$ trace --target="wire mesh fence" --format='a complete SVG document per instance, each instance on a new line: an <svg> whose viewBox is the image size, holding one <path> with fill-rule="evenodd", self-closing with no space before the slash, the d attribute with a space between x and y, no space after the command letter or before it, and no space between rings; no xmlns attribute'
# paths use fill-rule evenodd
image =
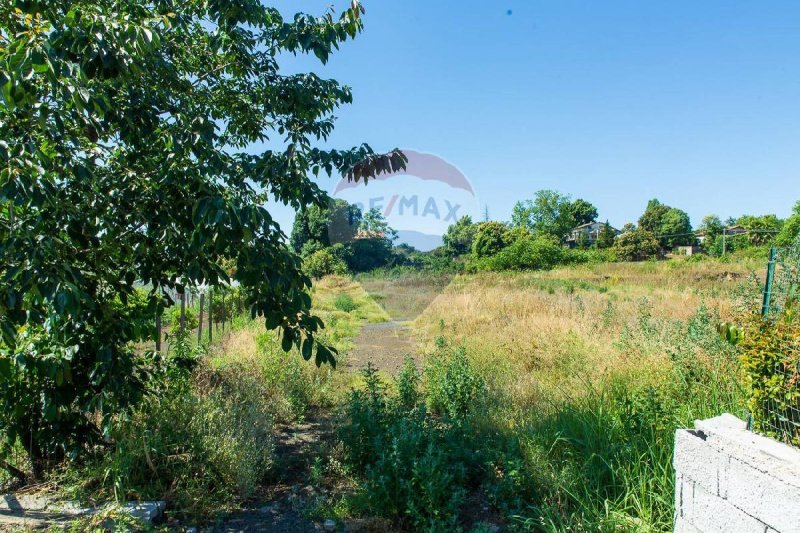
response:
<svg viewBox="0 0 800 533"><path fill-rule="evenodd" d="M776 353L770 355L770 360L776 361L753 394L758 400L751 404L753 429L760 433L795 446L800 446L800 321L798 299L800 295L800 239L791 247L779 249L771 248L763 294L761 311L773 332L775 343L763 349L774 349Z"/></svg>

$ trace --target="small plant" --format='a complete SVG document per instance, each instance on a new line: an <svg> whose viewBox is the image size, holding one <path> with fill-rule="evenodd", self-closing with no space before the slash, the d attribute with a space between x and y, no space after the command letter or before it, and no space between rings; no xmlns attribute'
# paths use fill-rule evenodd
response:
<svg viewBox="0 0 800 533"><path fill-rule="evenodd" d="M450 352L441 350L430 357L425 372L425 376L428 407L432 412L446 416L451 420L462 421L472 410L479 401L485 391L485 384L482 378L476 372L467 358L466 351L462 346Z"/></svg>
<svg viewBox="0 0 800 533"><path fill-rule="evenodd" d="M349 294L344 293L337 296L334 302L334 306L341 311L348 313L350 313L355 310L359 307L358 305Z"/></svg>

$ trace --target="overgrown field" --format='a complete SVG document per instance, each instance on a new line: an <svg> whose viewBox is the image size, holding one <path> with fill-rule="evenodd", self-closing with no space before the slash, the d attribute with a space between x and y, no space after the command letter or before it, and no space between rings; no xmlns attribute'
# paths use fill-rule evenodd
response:
<svg viewBox="0 0 800 533"><path fill-rule="evenodd" d="M732 318L759 290L753 272L760 263L676 260L663 262L601 264L530 273L488 273L457 276L414 322L429 358L421 377L421 405L427 408L429 420L420 422L419 428L436 427L443 419L451 424L440 430L438 450L455 470L436 472L436 464L429 465L430 477L413 481L420 492L449 471L462 491L459 503L439 499L438 514L409 496L406 512L394 515L434 529L453 525L439 521L479 493L488 499L510 528L528 530L585 530L666 531L672 529L673 475L671 464L674 429L691 425L694 420L727 411L743 415L736 348L718 336L718 323ZM370 279L364 286L392 295L398 286L413 287L415 280L386 280L381 285ZM366 482L391 459L378 450ZM375 442L400 442L396 436L376 438ZM404 476L390 469L380 479ZM447 415L450 404L458 405L456 417ZM433 461L422 449L416 460ZM471 449L468 460L459 455Z"/></svg>
<svg viewBox="0 0 800 533"><path fill-rule="evenodd" d="M69 463L50 483L65 495L85 500L164 498L170 503L170 519L209 524L247 503L270 501L273 485L284 478L288 460L276 446L278 429L289 432L311 416L333 429L305 460L302 482L311 490L289 498L302 520L366 520L376 527L401 530L488 531L495 527L524 531L671 531L673 506L672 446L675 428L727 411L742 416L745 403L741 388L737 348L719 336L718 325L737 316L757 298L760 261L682 260L585 265L540 272L462 274L457 276L403 271L348 277L330 276L314 284L313 306L327 324L323 340L340 350L339 369L317 368L295 352L283 353L279 336L244 316L236 316L229 331L217 332L211 345L173 337L160 391L115 425L114 446L80 462ZM343 368L363 324L390 321L410 323L420 351L394 377L370 367L359 373Z"/></svg>

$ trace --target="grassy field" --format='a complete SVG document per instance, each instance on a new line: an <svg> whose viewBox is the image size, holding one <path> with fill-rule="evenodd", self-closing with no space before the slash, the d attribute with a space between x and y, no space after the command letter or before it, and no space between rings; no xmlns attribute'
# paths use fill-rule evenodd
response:
<svg viewBox="0 0 800 533"><path fill-rule="evenodd" d="M513 442L516 473L537 486L520 489L504 512L509 524L522 529L667 531L671 529L673 478L671 467L672 441L675 428L688 425L695 419L730 411L742 415L735 349L716 335L717 323L735 317L737 303L758 292L759 262L732 262L675 260L667 262L602 264L526 273L492 273L458 276L440 292L414 323L429 351L442 342L464 348L472 364L487 385L487 394L473 421L477 431Z"/></svg>
<svg viewBox="0 0 800 533"><path fill-rule="evenodd" d="M57 483L65 494L85 500L115 498L167 498L174 518L208 521L251 501L272 500L278 479L314 488L308 494L284 496L303 520L371 521L383 529L489 531L495 527L524 531L669 531L672 526L673 499L672 442L675 429L724 411L743 414L736 349L718 336L717 325L738 315L740 306L757 299L760 261L675 260L659 262L585 265L540 272L433 275L408 273L325 278L314 284L313 307L327 325L323 338L340 351L339 369L317 368L294 352L282 352L278 335L246 317L235 317L231 328L203 350L201 362L188 378L167 379L168 389L118 424L116 452L68 469ZM409 324L418 346L417 363L409 359L397 375L348 369L347 359L364 324ZM298 458L281 457L286 448L278 436L303 432L309 419L330 429Z"/></svg>

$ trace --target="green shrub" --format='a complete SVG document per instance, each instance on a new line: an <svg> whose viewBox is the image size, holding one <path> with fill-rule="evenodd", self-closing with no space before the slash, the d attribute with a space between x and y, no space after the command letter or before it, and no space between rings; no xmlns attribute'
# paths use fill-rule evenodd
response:
<svg viewBox="0 0 800 533"><path fill-rule="evenodd" d="M114 448L83 465L71 464L66 474L77 479L73 491L78 498L105 499L121 498L136 499L165 499L179 516L208 518L238 502L251 497L271 466L273 446L271 409L261 377L242 367L234 366L219 370L201 366L190 379L185 372L168 372L160 378L161 389L146 399L128 418L118 420L113 434Z"/></svg>
<svg viewBox="0 0 800 533"><path fill-rule="evenodd" d="M180 305L175 305L171 307L167 313L167 318L170 333L174 335L180 330L181 316ZM185 311L185 325L187 330L193 330L197 328L199 324L198 312L194 309L186 306Z"/></svg>
<svg viewBox="0 0 800 533"><path fill-rule="evenodd" d="M639 261L657 257L660 251L660 247L659 242L655 235L649 231L640 228L623 233L616 238L613 248L618 258L623 261Z"/></svg>
<svg viewBox="0 0 800 533"><path fill-rule="evenodd" d="M355 310L359 307L352 298L349 294L344 293L337 296L334 301L334 306L338 309L344 312L349 313Z"/></svg>
<svg viewBox="0 0 800 533"><path fill-rule="evenodd" d="M544 270L552 268L563 260L565 256L565 251L558 243L547 237L529 237L518 239L492 256L482 258L472 262L468 266L468 270L475 271L532 270Z"/></svg>
<svg viewBox="0 0 800 533"><path fill-rule="evenodd" d="M321 278L327 275L335 274L342 275L346 274L348 270L347 266L343 260L337 257L327 249L322 249L312 253L303 260L303 269L311 278Z"/></svg>
<svg viewBox="0 0 800 533"><path fill-rule="evenodd" d="M508 228L503 223L492 221L479 223L476 229L472 244L472 253L475 258L481 258L491 256L497 253L507 245L509 241Z"/></svg>
<svg viewBox="0 0 800 533"><path fill-rule="evenodd" d="M456 529L460 509L468 491L476 485L482 460L473 432L461 425L451 424L431 416L426 411L423 403L415 403L418 374L412 362L408 359L398 379L399 396L391 396L371 365L364 372L364 388L351 393L347 406L347 418L338 435L344 445L346 464L361 479L354 506L369 515L386 516L410 530L444 531Z"/></svg>
<svg viewBox="0 0 800 533"><path fill-rule="evenodd" d="M434 413L448 417L450 420L461 421L470 413L481 399L485 390L485 382L475 371L467 357L466 351L462 346L453 350L444 347L431 355L428 359L424 374L426 390L427 406Z"/></svg>
<svg viewBox="0 0 800 533"><path fill-rule="evenodd" d="M763 319L759 316L753 316L746 325L739 343L742 353L741 360L748 393L747 405L753 419L753 425L756 430L771 437L787 441L800 446L800 386L798 382L800 375L800 321L792 309L773 319Z"/></svg>

